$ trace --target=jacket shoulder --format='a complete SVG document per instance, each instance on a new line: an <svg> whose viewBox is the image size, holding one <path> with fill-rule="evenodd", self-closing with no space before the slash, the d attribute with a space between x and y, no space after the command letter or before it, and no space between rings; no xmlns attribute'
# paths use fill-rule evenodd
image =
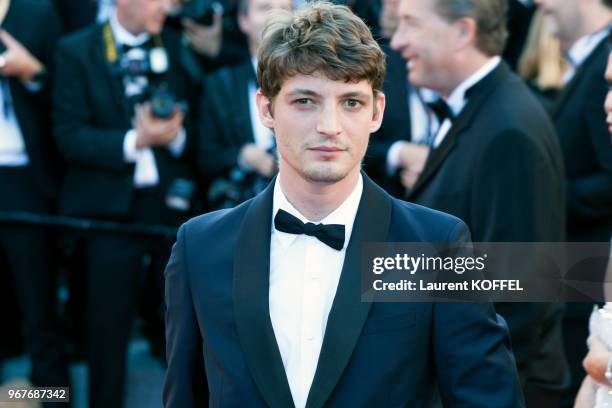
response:
<svg viewBox="0 0 612 408"><path fill-rule="evenodd" d="M58 48L65 50L72 50L75 52L87 49L89 45L96 41L100 41L102 37L102 25L97 24L93 24L66 35L61 38L58 44Z"/></svg>
<svg viewBox="0 0 612 408"><path fill-rule="evenodd" d="M233 232L237 234L239 230L247 210L251 203L252 199L232 208L219 210L200 215L190 219L181 226L186 236L199 238L206 237L217 240L222 240Z"/></svg>

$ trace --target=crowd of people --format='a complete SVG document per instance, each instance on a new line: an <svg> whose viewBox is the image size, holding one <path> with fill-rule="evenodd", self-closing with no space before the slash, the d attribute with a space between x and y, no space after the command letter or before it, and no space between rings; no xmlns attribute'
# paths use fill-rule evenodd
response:
<svg viewBox="0 0 612 408"><path fill-rule="evenodd" d="M69 360L83 357L89 366L89 406L121 407L125 394L126 352L136 323L164 361L164 270L170 257L175 229L193 216L238 205L264 191L279 171L279 141L271 124L261 120L259 52L265 28L273 12L296 10L304 5L298 0L0 0L0 308L7 336L0 337L0 360L25 352L32 361L32 386L68 386ZM467 223L473 242L610 242L612 231L612 127L612 98L606 99L612 72L607 71L612 13L611 0L349 0L347 6L365 21L385 55L384 114L369 141L362 166L364 173L394 197L453 215ZM496 303L495 310L507 322L516 369L527 407L594 406L589 389L612 378L612 352L588 332L593 302L578 303ZM266 77L263 92L276 95L282 85ZM312 75L305 59L291 75ZM604 276L609 244L598 268ZM58 296L60 286L68 291L68 300ZM194 375L188 381L201 381L203 391L207 381ZM295 103L312 104L307 94Z"/></svg>

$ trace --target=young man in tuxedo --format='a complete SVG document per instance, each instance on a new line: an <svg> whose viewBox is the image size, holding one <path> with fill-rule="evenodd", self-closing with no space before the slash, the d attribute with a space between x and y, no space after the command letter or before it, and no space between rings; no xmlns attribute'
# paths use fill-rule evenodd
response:
<svg viewBox="0 0 612 408"><path fill-rule="evenodd" d="M238 65L222 68L205 78L204 93L199 121L198 164L201 176L212 183L212 189L216 190L222 186L220 180L230 180L232 170L249 176L249 183L241 183L240 187L253 191L256 180L269 180L277 171L272 131L261 124L258 117L255 99L256 92L258 88L256 78L256 55L261 39L262 32L270 12L275 9L291 10L292 6L291 0L242 0L240 3L238 21L240 29L247 36L251 58ZM225 193L212 191L212 195ZM210 203L214 209L216 203ZM218 205L221 200L216 199Z"/></svg>
<svg viewBox="0 0 612 408"><path fill-rule="evenodd" d="M612 231L612 145L606 124L605 115L601 108L605 101L607 88L604 77L609 48L608 41L612 19L612 0L576 0L571 2L556 0L536 0L544 15L551 20L554 33L559 39L563 51L570 63L570 68L564 79L565 86L553 106L551 114L562 148L565 165L566 208L567 218L566 223L567 240L573 242L610 242ZM593 304L586 303L568 303L563 326L565 346L572 374L572 386L568 393L568 400L566 406L570 406L584 375L582 361L587 351L584 340L588 335L588 320ZM597 267L602 277L605 272L609 249L602 248L601 265Z"/></svg>
<svg viewBox="0 0 612 408"><path fill-rule="evenodd" d="M400 24L391 44L394 49L400 50L407 61L409 79L413 85L437 91L444 98L446 115L436 135L425 165L407 196L408 200L455 215L466 222L476 242L555 242L564 240L564 203L563 168L560 148L551 123L546 113L524 84L500 58L506 38L505 18L506 0L402 0L400 7ZM560 333L562 310L558 306L544 303L496 304L497 310L508 322L517 363L528 406L556 406L568 378Z"/></svg>
<svg viewBox="0 0 612 408"><path fill-rule="evenodd" d="M163 29L166 12L165 0L118 0L115 12L107 23L90 26L63 39L57 50L57 73L54 90L54 132L58 147L67 165L61 192L59 210L64 215L142 225L179 225L193 209L195 195L193 191L194 165L190 114L196 111L197 88L179 63L180 34ZM94 234L86 236L88 349L90 406L120 407L123 403L127 346L142 287L146 281L153 282L159 292L158 303L148 305L149 310L158 311L161 326L163 271L171 248L165 240L120 234ZM154 103L155 97L172 94L176 102Z"/></svg>
<svg viewBox="0 0 612 408"><path fill-rule="evenodd" d="M392 198L359 170L371 133L379 129L386 102L381 91L386 59L365 24L346 7L318 1L295 13L278 12L267 26L258 54L258 113L263 125L274 130L279 154L279 176L260 194L239 206L195 218L181 227L166 272L167 371L163 396L166 407L192 407L205 405L201 393L204 370L210 392L209 405L222 407L427 406L436 381L445 405L479 407L523 407L518 379L503 326L499 324L490 303L378 303L361 301L360 256L364 242L468 241L470 235L464 223L454 217Z"/></svg>
<svg viewBox="0 0 612 408"><path fill-rule="evenodd" d="M0 105L0 212L25 212L45 215L54 214L57 199L60 167L50 130L50 72L53 66L52 55L61 30L59 19L49 1L12 0L0 3ZM32 364L31 381L35 386L68 386L68 373L56 315L58 299L55 283L56 264L52 234L47 230L26 225L4 224L0 224L0 258L6 261L13 285L6 285L4 271L0 286L15 293L21 318L19 323ZM1 312L15 315L15 305L7 305ZM10 338L10 325L6 324L5 337ZM3 317L3 321L10 322L11 316Z"/></svg>

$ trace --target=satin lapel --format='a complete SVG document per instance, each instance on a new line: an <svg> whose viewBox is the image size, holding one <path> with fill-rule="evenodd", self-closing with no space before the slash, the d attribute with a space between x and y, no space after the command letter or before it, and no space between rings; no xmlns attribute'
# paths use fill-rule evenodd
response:
<svg viewBox="0 0 612 408"><path fill-rule="evenodd" d="M112 62L107 61L105 46L103 35L103 25L99 25L99 31L98 40L95 45L91 50L94 64L104 70L104 80L107 84L108 87L100 86L99 89L107 88L111 95L113 103L120 112L129 125L131 121L132 115L128 110L127 102L124 93L124 89L122 81L117 69Z"/></svg>
<svg viewBox="0 0 612 408"><path fill-rule="evenodd" d="M437 148L432 150L427 160L424 170L411 191L407 193L407 199L414 197L427 183L436 173L439 168L449 154L453 149L457 140L462 132L468 129L486 98L496 87L503 80L510 74L510 68L502 61L492 72L475 85L470 92L469 100L465 107L455 119L451 128L441 144Z"/></svg>
<svg viewBox="0 0 612 408"><path fill-rule="evenodd" d="M599 53L607 53L608 46L606 40L603 40L593 51L580 66L570 81L566 86L558 97L553 106L550 113L553 119L559 114L559 112L564 105L566 101L571 100L570 96L585 76L585 72L592 66L591 61L599 57Z"/></svg>
<svg viewBox="0 0 612 408"><path fill-rule="evenodd" d="M273 329L269 314L269 273L270 243L272 216L272 205L274 181L273 180L263 193L254 198L246 214L240 230L235 253L234 266L233 303L237 330L249 369L257 386L268 406L275 408L293 407L293 401Z"/></svg>
<svg viewBox="0 0 612 408"><path fill-rule="evenodd" d="M361 272L360 268L362 244L366 242L381 242L386 241L390 223L392 203L390 197L376 185L362 172L364 183L363 192L350 240L346 251L345 258L338 287L329 316L318 364L306 405L307 408L314 408L323 407L336 386L349 361L360 335L372 303L361 301Z"/></svg>

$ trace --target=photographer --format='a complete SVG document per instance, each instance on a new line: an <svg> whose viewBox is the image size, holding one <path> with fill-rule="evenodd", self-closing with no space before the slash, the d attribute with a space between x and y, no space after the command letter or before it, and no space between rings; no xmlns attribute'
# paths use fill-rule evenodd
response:
<svg viewBox="0 0 612 408"><path fill-rule="evenodd" d="M197 110L194 101L197 89L179 64L180 35L170 30L162 30L167 10L164 0L117 0L116 11L107 23L88 27L65 38L58 47L53 113L55 139L67 165L59 207L61 214L127 223L177 225L194 211L193 153L189 114ZM86 244L87 272L89 390L91 407L121 407L123 402L125 375L126 349L137 305L138 295L144 283L154 281L160 297L163 267L171 247L163 241L115 234L88 235ZM161 314L161 301L147 307Z"/></svg>
<svg viewBox="0 0 612 408"><path fill-rule="evenodd" d="M241 0L238 21L241 30L247 36L251 58L238 66L222 68L205 79L205 91L200 118L198 165L202 177L211 182L208 194L209 204L212 208L230 207L253 196L260 191L277 171L276 159L274 154L275 144L272 132L260 124L255 107L255 94L258 87L255 76L255 57L268 16L275 9L291 10L292 4L290 0Z"/></svg>
<svg viewBox="0 0 612 408"><path fill-rule="evenodd" d="M184 48L187 52L182 59L194 77L200 79L205 72L210 72L224 66L237 64L249 58L247 40L237 25L238 0L169 0L171 4L169 15L168 24L182 31Z"/></svg>

